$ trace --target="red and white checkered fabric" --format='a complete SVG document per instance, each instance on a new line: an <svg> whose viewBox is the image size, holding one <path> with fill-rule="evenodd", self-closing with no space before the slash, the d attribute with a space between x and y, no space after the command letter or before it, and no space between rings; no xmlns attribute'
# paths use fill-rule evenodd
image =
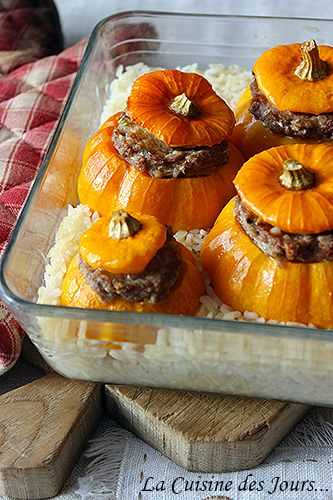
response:
<svg viewBox="0 0 333 500"><path fill-rule="evenodd" d="M24 202L55 128L78 68L86 44L82 42L56 56L51 56L29 64L24 65L4 76L0 77L0 251L3 251ZM3 304L0 304L0 375L14 364L20 353L22 332L19 326Z"/></svg>

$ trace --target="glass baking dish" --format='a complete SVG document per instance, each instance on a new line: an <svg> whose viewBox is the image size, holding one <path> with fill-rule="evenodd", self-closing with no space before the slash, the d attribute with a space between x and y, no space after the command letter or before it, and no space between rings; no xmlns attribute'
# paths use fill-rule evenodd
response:
<svg viewBox="0 0 333 500"><path fill-rule="evenodd" d="M87 380L217 392L280 399L324 405L333 405L333 332L306 328L155 314L122 313L61 307L37 304L37 291L42 283L45 257L53 243L55 233L68 204L77 204L76 181L85 140L98 126L110 83L118 66L142 61L151 66L174 67L196 62L203 67L211 63L239 64L250 68L256 57L266 48L275 44L302 41L315 37L319 43L332 43L332 21L322 20L173 14L146 12L128 12L111 16L98 24L91 36L76 80L49 149L1 262L1 295L49 364L57 371L66 376ZM111 329L116 342L112 344L102 340ZM100 340L89 340L89 332L99 335Z"/></svg>

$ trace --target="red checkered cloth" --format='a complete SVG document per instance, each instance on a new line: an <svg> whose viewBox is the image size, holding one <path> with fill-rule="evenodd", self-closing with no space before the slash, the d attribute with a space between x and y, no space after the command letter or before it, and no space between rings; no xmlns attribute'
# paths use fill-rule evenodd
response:
<svg viewBox="0 0 333 500"><path fill-rule="evenodd" d="M24 65L0 78L0 251L3 251L24 202L55 128L77 71L86 44L82 42L56 56L52 56ZM22 332L19 326L3 304L0 304L0 375L14 364L20 353L22 337Z"/></svg>

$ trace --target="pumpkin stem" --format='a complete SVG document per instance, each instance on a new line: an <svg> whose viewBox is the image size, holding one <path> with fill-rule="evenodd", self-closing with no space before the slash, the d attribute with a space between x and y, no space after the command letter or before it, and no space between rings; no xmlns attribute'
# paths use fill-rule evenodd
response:
<svg viewBox="0 0 333 500"><path fill-rule="evenodd" d="M315 181L315 177L314 173L306 169L302 164L295 160L291 159L288 159L283 162L283 171L279 178L281 185L286 188L292 190L304 190L313 187Z"/></svg>
<svg viewBox="0 0 333 500"><path fill-rule="evenodd" d="M325 61L321 60L319 54L319 50L315 40L311 40L304 42L301 46L302 61L300 63L295 69L294 74L303 80L314 81L322 79L326 77L328 73L328 65Z"/></svg>
<svg viewBox="0 0 333 500"><path fill-rule="evenodd" d="M139 232L142 227L141 222L136 219L129 214L124 210L119 210L114 212L113 213L109 225L109 229L108 234L111 239L118 240L125 239L134 235Z"/></svg>
<svg viewBox="0 0 333 500"><path fill-rule="evenodd" d="M186 95L187 94L183 93L174 98L171 102L169 108L177 114L184 117L193 118L197 117L200 113L199 110Z"/></svg>

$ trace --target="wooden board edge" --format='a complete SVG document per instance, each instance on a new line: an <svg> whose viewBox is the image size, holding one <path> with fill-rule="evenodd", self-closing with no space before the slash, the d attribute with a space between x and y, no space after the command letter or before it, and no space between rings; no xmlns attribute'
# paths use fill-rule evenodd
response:
<svg viewBox="0 0 333 500"><path fill-rule="evenodd" d="M306 413L310 407L301 404L285 402L284 406L277 413L276 417L273 421L269 421L265 427L239 441L234 442L222 441L188 441L180 430L178 436L178 444L171 449L165 436L170 435L170 429L167 424L150 415L150 419L154 421L154 428L159 425L160 431L160 438L149 434L149 425L146 429L142 424L146 413L139 409L136 423L129 409L117 398L117 386L105 385L105 391L106 407L109 412L118 419L120 423L150 445L158 450L179 465L190 471L213 473L237 471L255 467L262 463L285 436ZM182 450L179 454L175 449Z"/></svg>

